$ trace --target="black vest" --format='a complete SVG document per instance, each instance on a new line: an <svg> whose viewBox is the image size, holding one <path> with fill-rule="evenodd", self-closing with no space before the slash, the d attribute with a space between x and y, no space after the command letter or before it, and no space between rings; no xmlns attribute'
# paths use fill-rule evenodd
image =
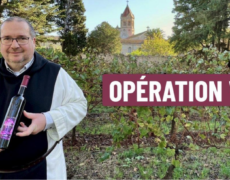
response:
<svg viewBox="0 0 230 180"><path fill-rule="evenodd" d="M4 62L3 58L0 59L0 125L1 125L10 102L11 98L17 94L22 81L23 75L30 75L31 77L27 88L25 91L24 96L26 100L25 111L35 113L40 113L49 111L51 107L54 89L55 84L58 73L60 69L60 66L49 61L45 59L40 55L36 51L34 54L34 62L31 67L22 74L17 77L11 73L7 71ZM11 139L10 148L0 153L0 167L7 168L7 167L11 168L18 165L22 165L34 160L42 155L47 151L48 147L47 136L46 131L42 131L36 135L32 135L25 137L19 137L15 136ZM28 127L32 121L22 116L21 121L25 123Z"/></svg>

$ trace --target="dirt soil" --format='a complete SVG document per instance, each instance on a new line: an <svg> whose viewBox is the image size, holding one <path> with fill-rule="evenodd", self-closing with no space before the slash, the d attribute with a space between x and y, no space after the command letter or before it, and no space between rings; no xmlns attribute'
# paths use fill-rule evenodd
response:
<svg viewBox="0 0 230 180"><path fill-rule="evenodd" d="M67 173L68 179L107 179L111 178L118 179L143 179L136 165L139 165L149 167L149 164L158 158L151 153L144 154L141 160L132 160L131 164L124 164L124 159L122 162L119 155L124 151L127 151L132 145L138 143L138 138L135 136L130 137L121 143L121 147L114 150L108 159L102 162L99 161L102 156L106 151L107 148L113 145L113 140L111 135L105 134L98 134L76 133L75 139L72 143L72 131L64 137L63 141L67 166ZM207 145L211 147L215 147L215 143L219 144L224 141L212 135L212 132L204 132L205 138L202 139L200 135L196 132L190 132L184 131L179 133L178 133L173 137L166 135L167 140L170 148L177 143L183 146L179 147L181 157L182 167L185 166L185 169L183 173L191 174L191 177L200 179L201 170L211 169L207 176L212 179L216 179L220 177L218 175L221 164L217 162L213 162L213 154L209 157L209 154L202 154L198 151L194 154L189 147L192 138L196 144L202 146ZM157 145L155 141L156 136L152 134L147 137L141 138L139 141L141 147L156 147ZM86 121L82 122L82 126L84 130L90 124L93 127L104 124L100 117L92 116L94 120L89 123ZM195 167L197 169L190 169L196 165L191 165L199 159L201 166ZM159 179L159 174L154 172L150 179ZM208 145L207 136L214 144ZM221 157L217 157L221 162L227 159ZM119 174L117 169L122 170L122 175L118 176L117 174ZM152 166L154 170L156 167Z"/></svg>
<svg viewBox="0 0 230 180"><path fill-rule="evenodd" d="M137 142L137 138L131 137L125 141L121 143L121 148L118 150L113 152L109 159L103 162L98 162L107 147L112 146L113 141L111 135L102 135L104 134L97 135L85 134L81 135L77 134L74 142L72 146L71 139L71 133L69 133L64 139L65 154L67 163L67 169L68 179L98 179L115 178L116 170L118 168L123 168L123 164L119 163L119 158L117 155L121 152L128 149L128 147ZM132 167L128 168L126 166L123 176L124 179L132 177L132 179L139 179L140 175L136 169ZM142 138L140 141L142 147L155 147L157 146L154 140L156 136L151 136L146 138ZM185 133L177 134L177 139L180 140L180 144L184 143L189 144L189 140L185 137L192 134ZM182 146L179 148L183 151L182 155L186 157L184 162L192 160L193 156L192 155L187 157L185 155L191 150L186 146ZM153 154L146 154L140 163L141 164L149 164L148 159L152 159ZM197 133L193 133L192 136L197 139L197 144L203 144L205 140L203 140L199 137ZM218 174L210 174L210 178L211 177L216 179ZM170 141L170 135L166 138Z"/></svg>

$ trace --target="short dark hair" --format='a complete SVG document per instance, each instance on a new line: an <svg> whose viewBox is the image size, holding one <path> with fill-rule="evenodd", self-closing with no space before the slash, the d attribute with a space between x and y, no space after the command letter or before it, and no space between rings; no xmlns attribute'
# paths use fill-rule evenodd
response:
<svg viewBox="0 0 230 180"><path fill-rule="evenodd" d="M30 29L30 34L33 39L36 35L35 31L33 27L29 21L24 18L19 17L15 16L13 17L8 18L4 21L3 22L0 27L0 37L1 35L1 29L4 23L7 22L11 22L15 21L20 22L26 22Z"/></svg>

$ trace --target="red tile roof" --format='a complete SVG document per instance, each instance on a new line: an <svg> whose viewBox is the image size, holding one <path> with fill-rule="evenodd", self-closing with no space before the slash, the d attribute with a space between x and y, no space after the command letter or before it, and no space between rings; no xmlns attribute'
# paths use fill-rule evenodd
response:
<svg viewBox="0 0 230 180"><path fill-rule="evenodd" d="M131 14L131 16L133 16L134 18L134 16L130 9L128 5L127 6L122 15L122 17L126 17L127 15Z"/></svg>

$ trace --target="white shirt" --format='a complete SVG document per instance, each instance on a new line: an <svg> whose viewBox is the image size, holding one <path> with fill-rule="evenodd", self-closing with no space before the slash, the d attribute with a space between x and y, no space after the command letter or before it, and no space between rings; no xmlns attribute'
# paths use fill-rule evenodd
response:
<svg viewBox="0 0 230 180"><path fill-rule="evenodd" d="M24 72L32 65L34 61L34 57L26 64L25 65L21 70L16 72L11 69L6 62L7 61L4 61L6 68L8 71L16 76L18 76Z"/></svg>
<svg viewBox="0 0 230 180"><path fill-rule="evenodd" d="M47 130L47 134L48 144L49 148L58 140L62 138L66 133L73 129L85 116L87 112L87 102L82 91L75 82L63 68L61 68L58 74L54 89L53 97L51 107L49 112L52 117L54 121L55 127ZM53 179L54 180L67 179L66 174L66 168L63 149L62 140L46 158L47 162L47 179L49 180Z"/></svg>

